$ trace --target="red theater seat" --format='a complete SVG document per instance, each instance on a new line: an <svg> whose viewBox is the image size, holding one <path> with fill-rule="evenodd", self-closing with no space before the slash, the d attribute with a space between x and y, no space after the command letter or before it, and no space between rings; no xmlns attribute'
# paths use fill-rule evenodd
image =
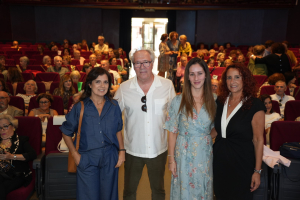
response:
<svg viewBox="0 0 300 200"><path fill-rule="evenodd" d="M280 109L278 101L272 100L272 105L273 111L279 113L277 114L281 114L280 111Z"/></svg>
<svg viewBox="0 0 300 200"><path fill-rule="evenodd" d="M37 95L41 93L46 93L45 84L41 82L36 82L38 89L38 91L36 93ZM16 94L20 93L21 94L25 94L26 92L25 93L24 88L25 82L21 82L17 84Z"/></svg>
<svg viewBox="0 0 300 200"><path fill-rule="evenodd" d="M270 131L270 148L274 151L279 151L280 145L281 147L283 143L290 142L300 142L300 122L290 121L276 121L272 123Z"/></svg>
<svg viewBox="0 0 300 200"><path fill-rule="evenodd" d="M53 125L53 117L51 117L48 119L48 123L46 133L46 141L47 141L45 145L45 156L47 156L50 152L53 153L59 153L61 152L57 150L57 147L62 138L62 133L59 128L61 126L59 125Z"/></svg>
<svg viewBox="0 0 300 200"><path fill-rule="evenodd" d="M275 94L274 87L275 86L271 85L269 86L263 86L261 89L260 95L266 94L270 95ZM289 89L287 87L287 90L285 92L286 95L290 95Z"/></svg>
<svg viewBox="0 0 300 200"><path fill-rule="evenodd" d="M285 106L284 115L285 121L296 121L294 120L298 117L300 117L300 101L298 100L294 100L296 101L290 101L286 102ZM300 133L300 130L298 130L299 131Z"/></svg>
<svg viewBox="0 0 300 200"><path fill-rule="evenodd" d="M9 105L14 106L22 110L23 110L23 114L25 114L25 106L24 99L22 97L16 96L11 96L10 99Z"/></svg>
<svg viewBox="0 0 300 200"><path fill-rule="evenodd" d="M40 82L45 81L43 82L48 82L52 81L54 82L58 82L60 81L60 77L58 73L54 72L44 72L42 73L38 73L36 76L36 81Z"/></svg>

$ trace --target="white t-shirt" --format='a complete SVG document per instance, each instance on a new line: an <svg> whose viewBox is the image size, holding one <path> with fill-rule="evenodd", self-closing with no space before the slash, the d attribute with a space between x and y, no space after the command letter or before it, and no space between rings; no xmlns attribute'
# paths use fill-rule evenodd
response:
<svg viewBox="0 0 300 200"><path fill-rule="evenodd" d="M271 127L272 122L277 121L282 118L281 117L277 112L276 112L271 113L273 114L265 114L265 129L269 128L270 127Z"/></svg>

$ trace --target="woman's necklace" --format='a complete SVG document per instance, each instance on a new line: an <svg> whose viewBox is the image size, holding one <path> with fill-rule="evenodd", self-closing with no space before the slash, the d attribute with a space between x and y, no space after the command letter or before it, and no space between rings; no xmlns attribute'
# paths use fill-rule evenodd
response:
<svg viewBox="0 0 300 200"><path fill-rule="evenodd" d="M238 99L232 99L231 101L231 105L228 101L228 105L229 107L235 103Z"/></svg>
<svg viewBox="0 0 300 200"><path fill-rule="evenodd" d="M2 144L1 142L0 146L3 150L4 149L8 148L8 147L11 143L11 142L10 138L5 138L7 139L1 139L4 140L9 140L7 142Z"/></svg>

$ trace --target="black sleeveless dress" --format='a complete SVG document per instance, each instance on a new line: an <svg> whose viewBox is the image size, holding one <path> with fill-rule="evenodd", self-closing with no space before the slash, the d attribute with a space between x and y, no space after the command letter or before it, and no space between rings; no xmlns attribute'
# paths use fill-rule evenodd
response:
<svg viewBox="0 0 300 200"><path fill-rule="evenodd" d="M252 102L251 109L245 110L241 107L229 121L226 131L226 138L222 138L221 127L221 121L224 105L217 100L217 110L215 122L215 128L218 134L216 138L215 143L213 146L213 160L214 192L217 198L223 200L253 200L253 195L250 191L250 185L255 166L255 154L253 142L253 134L251 122L255 113L266 109L264 104L258 98L251 98Z"/></svg>

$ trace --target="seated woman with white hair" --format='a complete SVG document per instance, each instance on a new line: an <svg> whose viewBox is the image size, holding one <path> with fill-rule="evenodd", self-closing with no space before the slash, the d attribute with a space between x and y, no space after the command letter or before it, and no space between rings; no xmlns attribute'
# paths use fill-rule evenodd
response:
<svg viewBox="0 0 300 200"><path fill-rule="evenodd" d="M28 108L31 97L32 97L36 96L35 92L36 93L38 89L36 82L34 80L30 80L28 81L24 84L24 88L25 94L18 93L16 96L22 97L24 99L25 107L25 115L29 114L28 113Z"/></svg>
<svg viewBox="0 0 300 200"><path fill-rule="evenodd" d="M215 56L215 50L214 49L210 49L209 52L209 56L210 58Z"/></svg>
<svg viewBox="0 0 300 200"><path fill-rule="evenodd" d="M24 57L20 57L20 65L16 65L18 69L21 73L25 71L26 70L29 63L29 58L26 56L22 56Z"/></svg>
<svg viewBox="0 0 300 200"><path fill-rule="evenodd" d="M43 57L43 61L44 67L45 72L46 72L48 68L52 67L51 62L51 57L47 55Z"/></svg>
<svg viewBox="0 0 300 200"><path fill-rule="evenodd" d="M70 77L74 84L75 83L76 83L78 87L78 91L80 92L82 88L82 82L79 82L79 81L81 77L81 75L79 71L75 70L76 71L72 71L70 74Z"/></svg>
<svg viewBox="0 0 300 200"><path fill-rule="evenodd" d="M218 66L220 67L224 67L225 55L224 53L219 53L217 56Z"/></svg>

